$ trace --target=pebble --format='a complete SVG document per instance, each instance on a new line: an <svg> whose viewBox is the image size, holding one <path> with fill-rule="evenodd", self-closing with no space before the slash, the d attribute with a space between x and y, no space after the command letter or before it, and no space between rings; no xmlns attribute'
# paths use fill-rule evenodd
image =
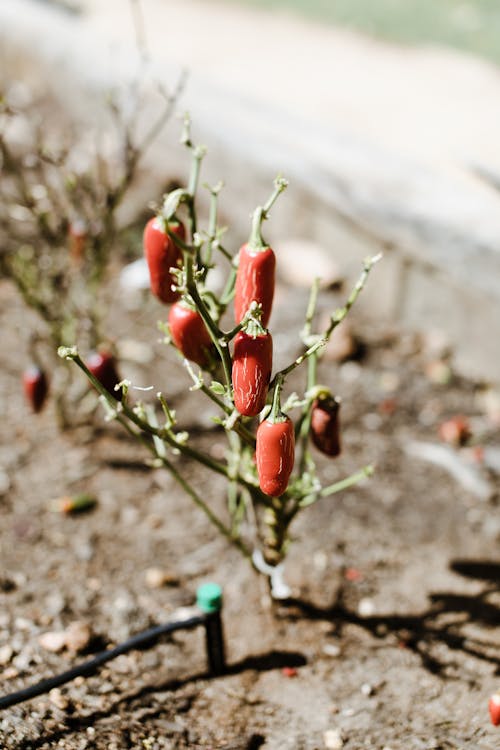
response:
<svg viewBox="0 0 500 750"><path fill-rule="evenodd" d="M341 649L337 644L328 643L323 646L323 653L328 656L334 658L338 657L341 653Z"/></svg>
<svg viewBox="0 0 500 750"><path fill-rule="evenodd" d="M57 653L63 650L66 645L66 635L64 631L49 631L39 635L38 641L41 647L50 652Z"/></svg>
<svg viewBox="0 0 500 750"><path fill-rule="evenodd" d="M52 704L61 710L66 710L69 706L70 700L63 694L59 688L53 688L49 693L49 699Z"/></svg>
<svg viewBox="0 0 500 750"><path fill-rule="evenodd" d="M376 609L373 600L369 598L362 598L358 604L358 614L362 617L369 617L375 614Z"/></svg>
<svg viewBox="0 0 500 750"><path fill-rule="evenodd" d="M344 741L340 729L329 729L324 732L323 736L325 748L328 750L339 750L343 747Z"/></svg>
<svg viewBox="0 0 500 750"><path fill-rule="evenodd" d="M65 638L65 644L69 650L77 653L83 651L88 646L92 636L92 631L90 626L88 623L81 621L73 621L64 632Z"/></svg>
<svg viewBox="0 0 500 750"><path fill-rule="evenodd" d="M156 567L152 567L145 570L145 582L148 588L155 589L168 585L173 586L179 585L179 578L171 573L160 568Z"/></svg>
<svg viewBox="0 0 500 750"><path fill-rule="evenodd" d="M360 690L363 695L367 697L371 696L374 692L374 689L372 685L368 683L363 683L361 686Z"/></svg>
<svg viewBox="0 0 500 750"><path fill-rule="evenodd" d="M322 550L318 550L320 551L315 552L313 558L313 562L314 566L317 570L321 572L325 571L328 565L328 556L326 552Z"/></svg>
<svg viewBox="0 0 500 750"><path fill-rule="evenodd" d="M8 664L12 658L14 652L12 648L8 643L0 648L0 666L4 666Z"/></svg>
<svg viewBox="0 0 500 750"><path fill-rule="evenodd" d="M19 671L14 667L9 667L3 671L2 676L3 680L8 680L13 679L19 676Z"/></svg>
<svg viewBox="0 0 500 750"><path fill-rule="evenodd" d="M60 592L54 592L48 596L45 600L45 609L48 614L53 618L57 616L62 613L65 608L66 604L65 598L63 596Z"/></svg>

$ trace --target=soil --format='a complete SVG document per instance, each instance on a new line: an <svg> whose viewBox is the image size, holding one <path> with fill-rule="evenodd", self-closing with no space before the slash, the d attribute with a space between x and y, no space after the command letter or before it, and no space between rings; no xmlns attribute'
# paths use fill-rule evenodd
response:
<svg viewBox="0 0 500 750"><path fill-rule="evenodd" d="M294 749L332 748L392 750L465 748L491 750L499 746L500 732L489 723L486 701L500 683L500 520L497 501L498 478L479 464L477 469L492 488L489 499L481 499L443 469L408 454L408 441L438 442L437 425L455 413L467 414L485 433L482 443L493 448L499 432L479 408L481 386L454 376L445 386L429 375L432 356L419 337L378 328L355 317L356 328L363 332L363 359L339 364L324 362L321 375L342 398L343 452L337 460L320 459L323 480L333 482L370 462L376 465L375 477L306 510L296 523L285 575L294 595L288 602L270 604L267 585L177 488L167 471L147 468L144 451L115 424L106 423L97 411L93 423L58 432L52 401L40 415L31 415L21 393L20 374L27 363L21 336L32 320L7 282L0 283L0 317L4 356L1 381L0 465L2 469L0 629L1 692L5 694L63 670L107 646L174 616L177 608L193 604L198 584L216 580L224 590L223 618L228 662L228 673L214 678L207 673L203 631L179 632L150 649L123 655L93 675L0 713L0 745L7 750L156 748ZM110 332L122 343L121 372L138 384L165 390L194 441L207 450L219 454L225 437L205 413L202 394L186 392L187 380L178 359L157 341L156 321L163 313L153 299L124 308L124 295L112 289ZM298 351L295 335L305 305L306 293L280 286L272 324L275 343L283 358ZM94 633L84 653L49 652L38 642L42 633L63 630L76 621L86 622ZM72 516L53 511L51 499L84 491L96 496L98 504L86 514ZM194 466L182 465L209 502L222 508L223 483ZM152 567L164 572L164 586L151 587Z"/></svg>

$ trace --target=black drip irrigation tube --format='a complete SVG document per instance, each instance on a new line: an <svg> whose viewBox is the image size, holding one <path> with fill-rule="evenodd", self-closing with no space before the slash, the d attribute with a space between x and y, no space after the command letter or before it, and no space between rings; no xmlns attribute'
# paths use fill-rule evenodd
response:
<svg viewBox="0 0 500 750"><path fill-rule="evenodd" d="M93 658L59 674L41 681L33 685L0 697L0 711L46 693L81 676L86 677L98 671L101 666L115 658L134 649L144 649L154 646L161 636L180 630L189 630L204 624L208 669L213 676L221 675L226 671L225 654L221 616L222 600L222 590L217 584L208 583L199 587L197 593L197 610L192 616L158 625L139 633L110 649L98 653Z"/></svg>

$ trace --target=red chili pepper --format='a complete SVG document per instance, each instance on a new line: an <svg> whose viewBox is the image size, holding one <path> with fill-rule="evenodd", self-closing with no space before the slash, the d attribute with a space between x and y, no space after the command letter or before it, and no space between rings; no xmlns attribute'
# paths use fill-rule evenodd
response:
<svg viewBox="0 0 500 750"><path fill-rule="evenodd" d="M266 494L273 497L278 497L286 491L295 460L295 435L294 426L290 418L281 411L280 402L280 393L282 385L282 379L278 378L274 393L272 408L268 417L260 423L256 436L256 462L260 488Z"/></svg>
<svg viewBox="0 0 500 750"><path fill-rule="evenodd" d="M70 252L72 261L76 264L80 264L83 258L86 243L88 236L88 227L86 222L81 219L76 219L70 223L68 231L70 242Z"/></svg>
<svg viewBox="0 0 500 750"><path fill-rule="evenodd" d="M258 428L256 436L256 456L258 477L261 490L266 494L273 497L278 497L286 491L294 463L295 453L295 442L294 427L291 420L283 415L283 421L272 422L269 418L262 421Z"/></svg>
<svg viewBox="0 0 500 750"><path fill-rule="evenodd" d="M492 694L489 700L488 707L491 721L494 726L500 726L500 690Z"/></svg>
<svg viewBox="0 0 500 750"><path fill-rule="evenodd" d="M40 412L45 402L48 392L48 381L44 372L37 365L32 365L25 370L22 377L24 394L27 400L35 413Z"/></svg>
<svg viewBox="0 0 500 750"><path fill-rule="evenodd" d="M267 327L271 312L274 294L276 261L274 251L269 247L253 247L249 242L241 247L236 280L234 306L236 323L240 323L254 300L262 305L262 313L261 322L263 327Z"/></svg>
<svg viewBox="0 0 500 750"><path fill-rule="evenodd" d="M164 229L163 219L154 216L146 225L143 238L144 252L149 268L151 291L158 299L167 304L176 301L179 297L179 292L172 288L175 283L175 279L170 269L181 264L182 252ZM185 229L181 223L169 223L169 229L181 239L185 239Z"/></svg>
<svg viewBox="0 0 500 750"><path fill-rule="evenodd" d="M119 383L121 379L118 374L115 359L110 353L104 351L100 352L95 351L90 354L86 363L89 370L103 386L115 399L120 400L122 396L121 392L115 390L115 386Z"/></svg>
<svg viewBox="0 0 500 750"><path fill-rule="evenodd" d="M234 395L234 404L239 413L245 416L257 416L265 405L271 375L273 350L272 345L272 338L269 332L253 336L241 330L235 337L234 344L232 375L232 380Z"/></svg>
<svg viewBox="0 0 500 750"><path fill-rule="evenodd" d="M326 393L319 396L313 403L311 412L310 433L313 444L323 453L329 456L334 457L339 455L341 451L340 433L339 426L339 414L340 402L329 394Z"/></svg>
<svg viewBox="0 0 500 750"><path fill-rule="evenodd" d="M169 313L168 320L171 336L174 344L180 350L184 357L196 363L201 367L206 367L210 361L209 353L212 348L212 341L203 319L197 311L180 302L174 304L171 308Z"/></svg>

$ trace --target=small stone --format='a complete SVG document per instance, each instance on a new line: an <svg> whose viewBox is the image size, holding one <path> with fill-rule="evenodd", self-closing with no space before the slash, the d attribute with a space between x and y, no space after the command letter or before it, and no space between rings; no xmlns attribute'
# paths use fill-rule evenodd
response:
<svg viewBox="0 0 500 750"><path fill-rule="evenodd" d="M344 743L340 729L329 729L324 732L323 736L325 748L328 750L339 750L343 747Z"/></svg>
<svg viewBox="0 0 500 750"><path fill-rule="evenodd" d="M376 610L375 605L372 599L368 598L362 598L358 604L358 614L362 617L369 617L374 615Z"/></svg>
<svg viewBox="0 0 500 750"><path fill-rule="evenodd" d="M68 627L65 632L65 644L69 650L77 653L85 650L89 644L92 637L92 630L88 623L81 621L73 621Z"/></svg>
<svg viewBox="0 0 500 750"><path fill-rule="evenodd" d="M445 385L449 384L452 378L452 372L450 367L445 361L437 361L429 362L425 368L425 373L430 382L437 385Z"/></svg>
<svg viewBox="0 0 500 750"><path fill-rule="evenodd" d="M66 647L66 635L64 631L49 631L39 636L38 641L41 647L48 651L55 653L61 652Z"/></svg>
<svg viewBox="0 0 500 750"><path fill-rule="evenodd" d="M179 584L179 578L169 572L157 567L147 568L145 572L145 580L147 587L153 589L160 588L167 585L174 586Z"/></svg>
<svg viewBox="0 0 500 750"><path fill-rule="evenodd" d="M19 676L19 671L14 667L8 667L8 668L4 670L2 674L2 678L6 680L14 679Z"/></svg>
<svg viewBox="0 0 500 750"><path fill-rule="evenodd" d="M353 361L349 361L342 364L339 370L340 377L347 383L354 383L360 380L362 373L362 369L359 363Z"/></svg>
<svg viewBox="0 0 500 750"><path fill-rule="evenodd" d="M0 647L0 666L4 666L8 664L12 658L14 652L12 648L9 644L5 644L4 646Z"/></svg>
<svg viewBox="0 0 500 750"><path fill-rule="evenodd" d="M336 644L328 643L323 646L323 653L327 656L334 658L337 658L341 653L341 648Z"/></svg>
<svg viewBox="0 0 500 750"><path fill-rule="evenodd" d="M49 699L52 704L61 710L66 710L69 705L69 699L63 694L59 688L53 688L49 693Z"/></svg>
<svg viewBox="0 0 500 750"><path fill-rule="evenodd" d="M363 683L360 689L362 694L367 697L371 696L374 692L374 690L373 686L368 683Z"/></svg>
<svg viewBox="0 0 500 750"><path fill-rule="evenodd" d="M33 622L26 618L20 617L15 618L15 629L27 632L33 630Z"/></svg>
<svg viewBox="0 0 500 750"><path fill-rule="evenodd" d="M321 572L325 571L328 565L328 557L327 553L323 550L318 550L320 551L315 552L313 558L313 562L316 569Z"/></svg>

